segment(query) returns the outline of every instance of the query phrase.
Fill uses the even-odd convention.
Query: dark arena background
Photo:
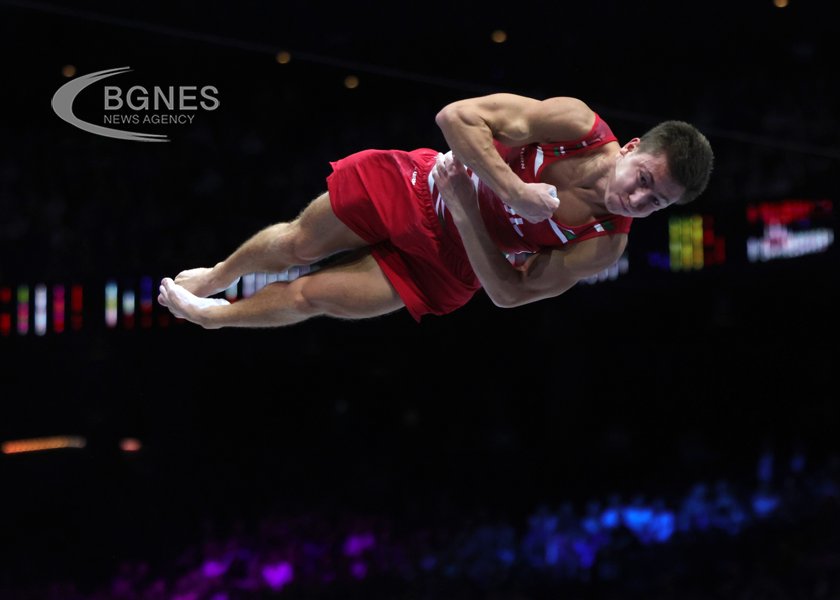
[[[827,2],[796,0],[694,3],[598,1],[517,4],[453,3],[118,3],[0,0],[0,594],[3,600],[334,598],[397,599],[840,599],[840,409],[838,405],[838,108],[838,23]],[[710,186],[700,200],[635,221],[627,250],[617,267],[559,297],[514,309],[497,309],[482,291],[456,313],[415,322],[405,310],[365,322],[317,319],[283,329],[204,329],[175,319],[156,302],[158,283],[186,268],[214,265],[260,227],[294,218],[324,188],[331,161],[365,148],[447,148],[433,117],[449,101],[501,91],[537,97],[572,96],[583,99],[609,123],[622,144],[664,119],[686,119],[706,133],[717,155]],[[72,111],[85,123],[168,136],[164,144],[97,136],[60,119],[52,105],[55,91],[75,78],[123,66],[131,69],[78,93]],[[153,106],[153,89],[193,88],[192,108]],[[133,107],[102,110],[103,85],[138,89]],[[255,273],[226,294],[246,297],[275,276]],[[196,107],[203,87],[214,87],[217,107]]]

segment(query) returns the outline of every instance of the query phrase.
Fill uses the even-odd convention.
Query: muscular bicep
[[[558,97],[541,100],[505,93],[501,93],[458,101],[447,106],[440,113],[441,117],[456,115],[458,119],[476,126],[488,128],[494,138],[509,146],[521,146],[536,142],[542,143],[577,139],[589,132],[594,121],[594,112],[582,101],[569,97]]]
[[[581,242],[568,248],[544,250],[535,257],[521,276],[516,300],[510,306],[517,306],[557,296],[569,290],[581,280],[599,273],[616,262],[626,247],[627,235],[620,234],[611,236],[604,236]]]

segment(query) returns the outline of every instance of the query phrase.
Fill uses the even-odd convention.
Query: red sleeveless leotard
[[[507,254],[523,252],[537,253],[544,248],[559,247],[604,235],[629,232],[632,218],[617,215],[613,215],[576,227],[566,225],[553,218],[537,223],[531,223],[518,216],[514,210],[502,202],[488,186],[474,177],[481,211],[488,232],[500,249]],[[559,160],[585,153],[617,139],[605,122],[596,114],[594,123],[589,133],[581,139],[550,144],[532,144],[518,148],[508,148],[496,140],[496,148],[515,173],[526,183],[542,182],[541,175],[546,167]]]

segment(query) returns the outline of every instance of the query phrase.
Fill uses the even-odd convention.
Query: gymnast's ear
[[[622,156],[627,154],[627,153],[631,152],[637,148],[641,138],[635,137],[629,141],[620,149],[620,153]]]

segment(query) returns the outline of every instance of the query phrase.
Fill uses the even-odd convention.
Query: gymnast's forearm
[[[453,219],[459,232],[472,267],[487,294],[497,307],[511,307],[521,304],[522,284],[522,273],[514,269],[495,244],[486,230],[477,203],[470,202],[463,206],[452,206]]]
[[[450,148],[460,161],[466,164],[505,202],[512,205],[516,204],[522,192],[523,183],[503,160],[493,143],[493,133],[488,125],[475,110],[460,103],[453,103],[438,113],[436,120]]]

